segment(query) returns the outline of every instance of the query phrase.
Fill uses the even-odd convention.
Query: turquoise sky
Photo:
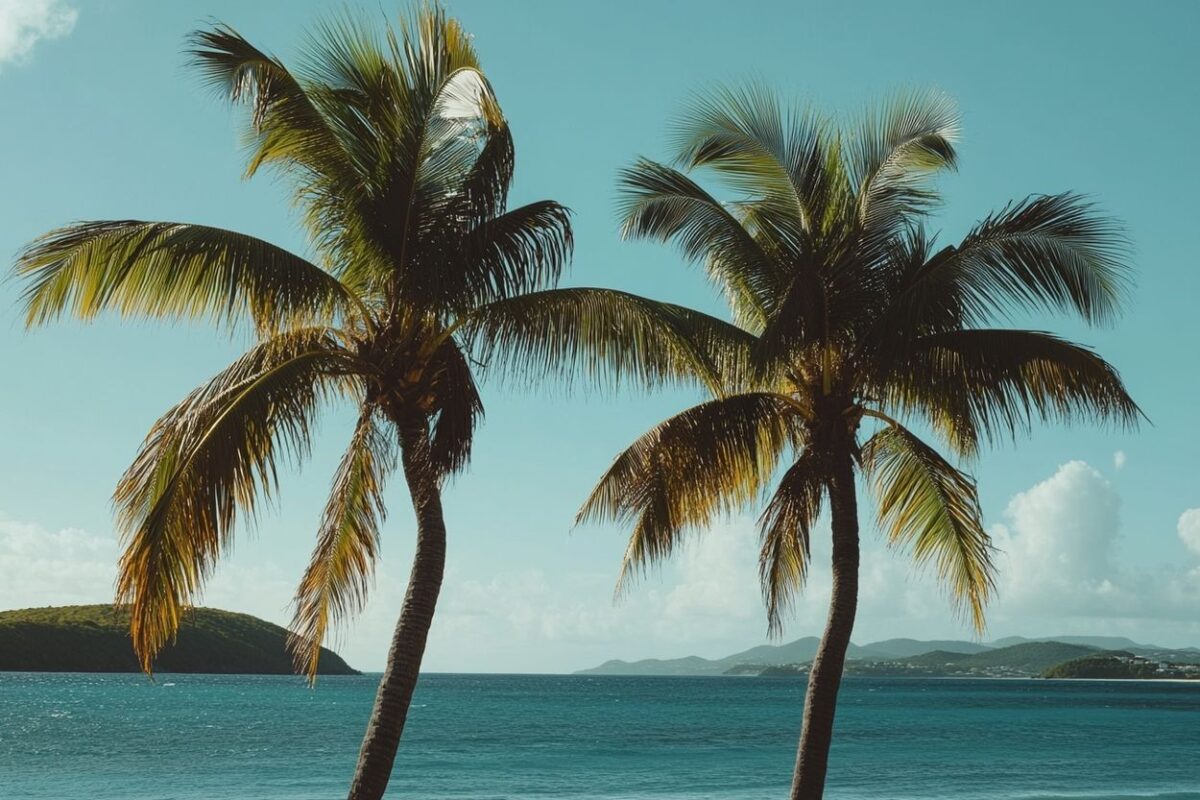
[[[720,312],[714,292],[668,248],[618,240],[614,174],[638,154],[664,158],[667,123],[691,93],[718,82],[762,78],[784,94],[848,116],[893,88],[936,86],[958,99],[963,119],[960,172],[942,181],[947,203],[932,225],[952,239],[992,209],[1031,193],[1083,191],[1124,222],[1135,248],[1138,282],[1127,316],[1111,330],[1090,330],[1049,317],[1030,321],[1094,345],[1119,368],[1152,422],[1135,434],[1043,427],[1027,440],[988,452],[977,467],[986,519],[1010,554],[991,634],[1120,633],[1171,644],[1200,643],[1200,515],[1180,516],[1200,504],[1197,409],[1200,275],[1195,246],[1200,159],[1197,154],[1200,3],[1043,3],[545,2],[457,1],[449,6],[472,33],[517,138],[518,170],[515,203],[549,196],[573,208],[577,251],[569,283],[613,286]],[[593,397],[549,387],[489,390],[473,466],[449,491],[447,510],[452,539],[446,600],[429,655],[432,669],[541,671],[581,667],[610,656],[716,654],[762,642],[766,626],[756,600],[747,520],[736,519],[614,609],[610,592],[624,541],[615,528],[570,529],[574,508],[617,450],[649,425],[695,398],[687,393]],[[209,19],[223,20],[286,60],[311,22],[344,6],[325,2],[174,2],[32,0],[29,5],[56,15],[40,40],[10,36],[18,22],[0,5],[0,249],[8,261],[28,240],[54,226],[78,219],[133,218],[191,221],[235,228],[302,251],[306,247],[280,187],[265,177],[243,183],[234,114],[207,91],[183,63],[184,35]],[[24,332],[18,315],[18,286],[8,280],[0,294],[0,607],[110,599],[111,489],[154,417],[245,346],[204,327],[106,321]],[[285,621],[289,588],[300,573],[349,420],[331,414],[309,465],[286,483],[280,510],[264,515],[215,582],[209,601]],[[935,590],[874,544],[856,641],[893,636],[968,636]],[[342,642],[357,666],[378,666],[407,565],[412,524],[403,486],[393,488],[379,598]],[[787,635],[818,634],[822,620],[819,576]],[[368,14],[394,14],[399,4],[365,5]]]

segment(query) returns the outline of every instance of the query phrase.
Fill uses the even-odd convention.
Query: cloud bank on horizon
[[[675,657],[693,653],[720,656],[764,641],[765,619],[757,587],[756,534],[752,520],[737,520],[691,540],[658,580],[653,575],[618,604],[610,601],[616,565],[589,565],[569,574],[549,575],[538,569],[471,575],[451,564],[429,648],[427,668],[436,671],[568,671],[612,658]],[[999,551],[998,599],[989,611],[990,635],[1115,634],[1166,646],[1200,645],[1200,507],[1181,512],[1176,533],[1187,554],[1181,561],[1151,570],[1130,567],[1120,562],[1120,496],[1103,473],[1083,461],[1072,461],[1010,500],[1001,521],[989,527]],[[118,549],[115,538],[70,528],[56,532],[0,517],[0,574],[11,576],[0,588],[0,608],[110,601]],[[948,603],[931,577],[915,571],[909,560],[866,533],[861,574],[861,605],[855,639],[969,637],[967,624],[954,619]],[[284,625],[295,578],[270,565],[235,562],[220,567],[204,598],[205,604],[254,614]],[[403,593],[408,564],[395,550],[381,568],[372,601],[338,644],[343,657],[361,669],[381,666]],[[814,537],[814,570],[786,635],[793,637],[820,633],[829,593],[827,537]]]
[[[61,0],[0,0],[0,71],[7,64],[22,64],[29,60],[36,46],[40,41],[58,39],[68,35],[74,30],[79,11]]]

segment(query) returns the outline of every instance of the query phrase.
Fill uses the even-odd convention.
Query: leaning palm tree
[[[1140,414],[1114,369],[1091,350],[1048,333],[991,326],[1017,312],[1072,312],[1091,324],[1109,321],[1118,313],[1129,274],[1119,233],[1075,194],[1029,197],[983,219],[957,245],[937,247],[921,221],[937,197],[929,177],[955,165],[956,112],[943,96],[917,93],[897,97],[846,133],[815,114],[784,111],[768,90],[723,91],[694,105],[677,127],[677,167],[642,159],[622,174],[625,236],[675,242],[689,259],[700,262],[728,299],[736,326],[711,321],[693,341],[694,375],[709,376],[715,397],[657,425],[616,458],[580,511],[581,519],[614,519],[633,526],[620,582],[671,553],[688,530],[702,530],[720,515],[762,500],[760,573],[771,633],[779,634],[784,612],[804,583],[810,561],[810,534],[827,501],[832,533],[832,599],[822,642],[811,666],[791,797],[814,800],[823,794],[838,691],[856,613],[859,560],[856,472],[874,489],[881,524],[893,544],[909,548],[919,564],[931,564],[978,631],[994,586],[992,552],[972,479],[925,439],[931,433],[953,456],[970,461],[983,443],[1026,430],[1035,420],[1098,419],[1132,426]],[[725,203],[688,173],[698,173],[736,194]]]
[[[49,233],[26,248],[17,265],[29,327],[70,315],[87,321],[107,312],[154,318],[208,319],[235,331],[249,325],[257,341],[248,352],[157,420],[114,494],[124,546],[118,577],[118,602],[129,604],[133,644],[147,672],[234,538],[236,522],[275,496],[277,467],[307,456],[315,418],[328,405],[341,400],[357,409],[357,420],[318,528],[317,545],[297,591],[291,641],[297,667],[315,680],[321,643],[335,625],[361,609],[371,584],[385,515],[384,484],[398,465],[409,488],[417,523],[417,545],[407,591],[349,794],[351,800],[378,799],[387,787],[442,583],[446,541],[440,494],[443,482],[466,465],[482,408],[476,374],[569,375],[582,368],[607,379],[633,378],[643,385],[694,379],[700,341],[719,343],[726,324],[690,310],[603,288],[554,289],[572,245],[567,209],[547,200],[506,211],[515,155],[509,128],[465,31],[435,6],[381,37],[353,18],[324,26],[310,42],[302,69],[295,72],[224,25],[196,34],[193,55],[200,69],[230,101],[247,104],[248,176],[272,167],[290,183],[313,251],[309,259],[245,234],[194,224],[125,220],[78,223]],[[719,347],[702,377],[715,389]]]
[[[318,529],[316,547],[296,593],[292,645],[298,668],[316,677],[320,644],[332,625],[363,606],[378,556],[385,480],[399,464],[416,513],[416,549],[411,576],[349,795],[356,800],[380,798],[388,782],[442,583],[446,538],[440,495],[442,482],[466,464],[482,405],[462,336],[466,322],[513,313],[505,302],[556,282],[572,247],[568,211],[550,200],[505,210],[514,165],[511,133],[464,30],[439,9],[428,7],[381,37],[353,18],[321,27],[295,73],[225,25],[196,33],[192,54],[199,68],[232,102],[247,104],[248,175],[273,167],[290,183],[311,247],[311,257],[299,256],[249,235],[195,224],[123,220],[84,222],[50,232],[29,246],[18,259],[29,326],[69,315],[87,320],[107,311],[157,318],[207,318],[239,330],[248,322],[257,340],[245,355],[182,400],[155,423],[114,493],[123,547],[116,599],[130,608],[132,642],[147,672],[232,540],[236,522],[276,494],[277,467],[307,455],[315,417],[330,402],[349,402],[358,416]]]

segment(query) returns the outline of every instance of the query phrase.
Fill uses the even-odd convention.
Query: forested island
[[[140,672],[129,635],[127,615],[108,605],[89,605],[39,608],[0,612],[0,671],[77,672]],[[174,644],[166,646],[155,661],[155,672],[172,673],[263,674],[293,674],[292,658],[286,647],[288,630],[250,615],[207,608],[196,608],[187,613]],[[329,675],[359,674],[334,652],[322,647],[318,672]]]
[[[1116,651],[1089,655],[1056,665],[1043,672],[1042,677],[1052,679],[1183,679],[1200,680],[1200,665],[1174,663],[1149,659],[1124,651]]]

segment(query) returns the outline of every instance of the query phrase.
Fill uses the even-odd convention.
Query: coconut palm
[[[320,644],[334,624],[362,608],[378,557],[385,482],[398,465],[408,486],[417,521],[416,550],[408,587],[349,797],[379,798],[387,785],[442,583],[446,538],[440,495],[442,482],[466,464],[482,405],[459,329],[475,317],[506,313],[505,300],[555,284],[572,248],[568,211],[550,200],[505,210],[513,169],[513,139],[467,34],[438,8],[428,8],[380,36],[352,18],[320,28],[295,72],[224,25],[196,33],[192,55],[201,72],[233,102],[247,104],[248,176],[272,167],[289,182],[312,249],[308,258],[242,233],[193,224],[123,220],[78,223],[49,233],[30,245],[18,261],[29,326],[70,315],[87,320],[107,311],[154,318],[204,318],[239,329],[249,322],[257,340],[245,355],[182,400],[155,423],[114,493],[123,540],[116,600],[130,607],[132,642],[147,672],[233,538],[236,522],[276,494],[278,466],[306,457],[317,413],[334,401],[352,404],[358,416],[319,525],[315,550],[296,593],[292,643],[298,668],[316,676]]]
[[[721,91],[694,104],[677,127],[677,167],[642,159],[622,173],[624,235],[676,243],[689,260],[700,262],[728,300],[736,326],[708,325],[696,345],[696,375],[713,375],[714,397],[655,426],[619,455],[579,512],[582,519],[613,519],[633,526],[620,581],[669,556],[688,530],[703,530],[719,515],[762,501],[760,574],[771,633],[776,633],[810,566],[810,534],[827,501],[832,535],[832,598],[825,632],[810,671],[791,797],[809,800],[822,797],[839,685],[856,614],[859,560],[856,472],[874,492],[879,520],[891,543],[909,549],[918,563],[931,565],[977,630],[983,630],[985,606],[994,589],[993,549],[981,520],[975,482],[926,438],[931,434],[953,458],[973,460],[983,443],[1017,434],[1038,420],[1096,419],[1132,426],[1140,414],[1114,369],[1090,349],[1048,333],[994,326],[1018,312],[1061,311],[1098,324],[1116,317],[1129,278],[1122,241],[1114,225],[1073,194],[1028,197],[984,218],[956,245],[938,247],[921,224],[937,196],[929,178],[955,165],[956,111],[941,95],[916,93],[896,97],[844,133],[815,113],[786,111],[768,90],[753,88]],[[724,203],[700,182],[727,186],[735,197]]]
[[[130,606],[132,642],[147,672],[234,538],[236,523],[276,495],[278,466],[307,457],[316,416],[337,401],[357,409],[357,419],[318,528],[317,543],[296,595],[291,642],[297,667],[315,680],[320,645],[334,626],[361,609],[371,584],[385,515],[385,481],[400,466],[417,519],[416,549],[409,583],[349,795],[354,800],[381,797],[389,779],[442,582],[446,541],[440,494],[443,482],[465,466],[483,409],[476,382],[478,372],[568,375],[580,368],[649,385],[693,377],[708,325],[731,326],[685,309],[606,289],[554,289],[572,245],[567,209],[548,200],[506,211],[514,157],[512,135],[466,33],[437,7],[430,7],[380,37],[359,21],[347,19],[320,27],[295,72],[224,25],[196,33],[193,54],[200,71],[232,102],[247,105],[248,176],[272,167],[289,183],[313,252],[306,258],[245,234],[194,224],[124,220],[78,223],[49,233],[27,247],[17,263],[28,325],[38,326],[67,315],[88,321],[105,312],[153,318],[208,319],[225,328],[254,330],[255,343],[246,354],[187,396],[155,423],[114,494],[123,541],[117,600]],[[720,362],[716,352],[710,360],[709,386]]]

